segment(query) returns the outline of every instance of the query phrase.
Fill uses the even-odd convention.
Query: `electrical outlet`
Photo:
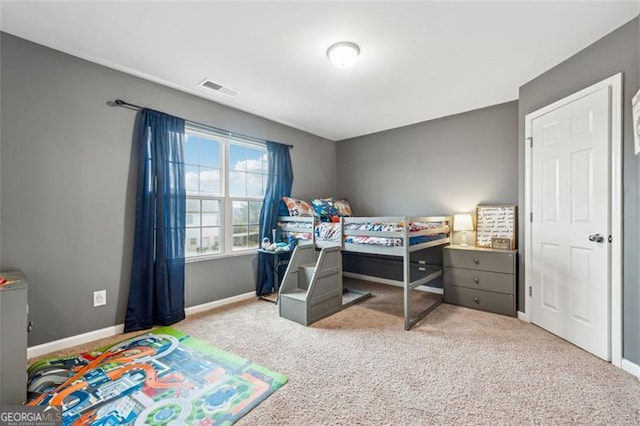
[[[106,290],[98,290],[100,291],[95,291],[93,294],[93,306],[95,307],[102,306],[106,305]]]

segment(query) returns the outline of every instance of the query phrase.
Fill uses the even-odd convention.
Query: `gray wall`
[[[638,173],[638,157],[634,157],[631,109],[631,99],[638,88],[639,50],[638,19],[636,18],[580,52],[521,87],[519,93],[519,168],[520,205],[524,205],[524,119],[525,115],[619,72],[624,72],[624,110],[623,115],[624,127],[623,136],[624,234],[624,303],[624,347],[623,354],[625,358],[636,363],[640,363],[640,316],[638,312],[640,307],[640,260],[637,247],[640,242],[640,236],[638,232],[638,213],[640,209],[637,192],[640,185]],[[519,309],[524,310],[524,266],[521,262],[519,285]],[[520,234],[522,242],[524,237],[524,229],[521,225]],[[520,215],[520,225],[524,224],[524,217]],[[524,244],[520,244],[522,254]]]
[[[332,194],[336,191],[335,168],[336,143],[316,136],[174,90],[43,47],[3,33],[1,37],[1,173],[0,177],[2,269],[15,268],[23,270],[29,282],[30,319],[36,324],[28,339],[30,346],[122,323],[127,301],[135,203],[135,172],[132,154],[135,111],[106,106],[106,102],[117,98],[225,129],[294,145],[292,156],[295,176],[293,194],[305,198],[320,194]],[[186,289],[187,307],[254,290],[256,255],[188,263]],[[107,307],[92,308],[92,292],[100,289],[107,289]]]
[[[498,105],[343,141],[337,144],[338,193],[349,198],[356,215],[447,215],[463,212],[472,212],[477,204],[516,204],[518,199],[517,170],[517,101]]]

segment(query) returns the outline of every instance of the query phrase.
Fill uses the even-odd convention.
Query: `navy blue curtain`
[[[269,174],[264,200],[260,216],[260,241],[266,237],[272,240],[272,230],[277,226],[277,216],[282,215],[288,215],[284,202],[280,199],[284,196],[290,196],[293,182],[293,172],[289,150],[289,146],[273,142],[267,141],[268,162]],[[258,274],[256,293],[259,296],[272,293],[274,289],[274,279],[271,260],[268,254],[259,253]]]
[[[138,171],[134,247],[129,295],[124,332],[147,329],[155,325],[170,325],[185,318],[184,301],[186,194],[183,161],[185,120],[148,109],[142,109],[138,139]]]

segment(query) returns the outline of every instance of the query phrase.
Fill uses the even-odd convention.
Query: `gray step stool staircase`
[[[324,248],[317,255],[314,244],[297,246],[292,255],[279,292],[279,308],[281,317],[297,322],[303,325],[307,325],[338,312],[343,308],[342,301],[342,258],[339,246]]]

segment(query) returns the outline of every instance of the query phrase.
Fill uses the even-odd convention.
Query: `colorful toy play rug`
[[[163,327],[106,348],[76,356],[38,361],[28,368],[28,384],[31,400],[30,405],[61,405],[63,409],[63,425],[198,425],[231,425],[287,382],[286,377],[168,327]]]

